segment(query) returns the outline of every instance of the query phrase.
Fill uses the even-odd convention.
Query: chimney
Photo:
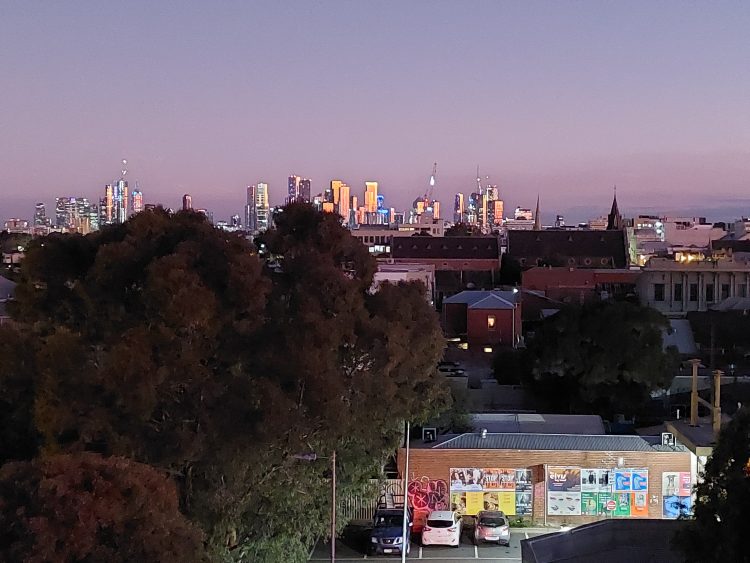
[[[484,427],[481,431],[481,437],[482,439],[486,439],[487,435],[487,429],[485,428]]]

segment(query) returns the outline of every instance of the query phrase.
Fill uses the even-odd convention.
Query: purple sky
[[[377,179],[389,205],[403,208],[425,189],[434,160],[438,162],[437,196],[450,208],[455,191],[471,191],[477,163],[500,186],[507,208],[533,205],[539,192],[545,217],[559,211],[573,221],[608,211],[613,183],[618,185],[618,199],[625,211],[687,211],[705,208],[704,215],[733,218],[750,211],[750,2],[527,2],[311,1],[289,2],[90,1],[50,2],[4,0],[0,10],[0,215],[30,217],[37,199],[51,206],[56,195],[100,196],[104,185],[118,174],[121,157],[130,160],[130,179],[139,179],[146,201],[178,206],[182,193],[192,193],[195,206],[212,208],[219,219],[242,210],[245,185],[262,180],[269,182],[273,203],[282,200],[289,172],[311,177],[315,194],[332,178],[342,178],[360,195],[365,179]]]

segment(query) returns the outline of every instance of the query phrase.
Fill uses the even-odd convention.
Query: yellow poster
[[[466,514],[471,515],[475,515],[479,512],[484,509],[484,493],[480,492],[466,492]]]
[[[499,510],[499,506],[498,493],[496,492],[484,492],[484,510],[495,511]]]
[[[515,491],[499,491],[498,494],[499,506],[499,510],[503,512],[507,515],[515,515],[516,511],[516,495]]]

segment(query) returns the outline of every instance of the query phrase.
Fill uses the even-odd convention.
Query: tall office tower
[[[304,178],[300,180],[299,187],[299,196],[302,201],[307,202],[311,202],[311,180]]]
[[[366,213],[377,213],[378,182],[367,181],[365,183],[364,206]]]
[[[182,200],[182,210],[184,211],[193,209],[192,198],[193,197],[189,194],[184,194]]]
[[[329,189],[331,196],[331,201],[333,202],[335,210],[340,213],[341,197],[341,191],[345,184],[340,180],[331,180]]]
[[[456,193],[454,201],[454,223],[461,223],[465,222],[465,210],[464,193]]]
[[[83,234],[87,234],[99,228],[99,223],[98,210],[96,205],[91,205],[87,198],[67,197],[56,197],[55,218],[55,227]]]
[[[258,231],[265,231],[269,229],[270,225],[270,217],[268,193],[268,183],[259,182],[256,187],[255,198],[256,227]]]
[[[127,219],[129,212],[128,204],[129,206],[128,182],[122,178],[105,186],[105,195],[104,202],[105,210],[103,213],[103,217],[108,224],[115,224],[124,223]]]
[[[99,210],[100,212],[104,223],[109,224],[113,223],[114,215],[114,186],[108,183],[105,187],[105,196],[103,200],[103,204],[99,206],[104,208]]]
[[[503,222],[504,204],[503,200],[497,199],[492,201],[488,202],[489,207],[488,218],[491,226],[500,226]]]
[[[44,203],[36,203],[35,207],[34,218],[34,227],[47,226],[48,224],[48,220],[46,214],[46,209]]]
[[[436,200],[433,200],[432,204],[433,218],[436,219],[440,219],[440,202]]]
[[[142,191],[138,188],[136,183],[136,187],[132,193],[132,215],[142,212],[144,208],[144,204]]]
[[[313,205],[317,210],[321,211],[323,210],[324,196],[322,193],[313,197],[313,202],[312,200]]]
[[[298,200],[300,196],[300,185],[301,177],[294,175],[290,175],[288,178],[288,194],[286,199],[286,203],[291,203]]]
[[[251,185],[246,187],[245,223],[245,229],[249,232],[253,233],[257,231],[256,195],[256,185]]]
[[[56,197],[55,214],[55,227],[60,228],[68,228],[69,224],[69,197]]]
[[[350,201],[350,189],[348,185],[342,183],[339,189],[338,214],[347,222],[349,218],[349,212],[351,208]]]
[[[334,204],[334,196],[333,187],[334,183],[332,180],[328,187],[325,188],[323,194],[322,193],[324,203],[329,203]]]
[[[480,220],[480,216],[482,195],[476,192],[470,194],[467,207],[467,223],[475,226],[479,224]]]

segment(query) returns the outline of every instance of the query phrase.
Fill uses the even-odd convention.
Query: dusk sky
[[[0,0],[0,220],[13,216],[31,218],[36,200],[53,207],[55,196],[79,195],[98,200],[105,184],[118,176],[122,157],[130,161],[130,180],[139,179],[146,202],[177,206],[183,193],[192,193],[195,207],[209,207],[219,220],[242,211],[245,185],[267,180],[273,204],[282,202],[289,173],[310,177],[316,194],[333,178],[343,179],[361,196],[364,180],[378,180],[388,205],[403,210],[426,186],[434,160],[438,162],[437,196],[448,213],[455,192],[473,189],[476,165],[499,186],[507,208],[533,207],[539,192],[546,220],[557,211],[576,221],[608,212],[614,183],[624,211],[703,212],[710,217],[731,219],[750,214],[750,2],[505,2],[331,1],[145,2]]]

